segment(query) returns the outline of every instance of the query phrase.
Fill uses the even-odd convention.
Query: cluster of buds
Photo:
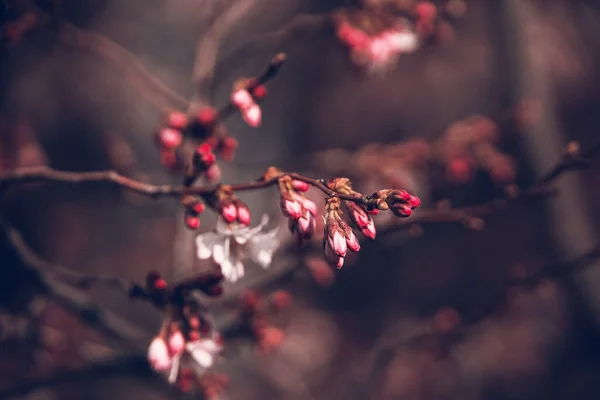
[[[363,0],[364,7],[360,9],[342,9],[336,14],[337,38],[350,49],[353,62],[372,71],[380,71],[394,65],[400,54],[415,52],[425,40],[435,36],[444,41],[454,38],[454,28],[444,19],[463,16],[466,6],[463,0],[450,0],[441,10],[431,1],[407,1]]]
[[[352,58],[357,64],[370,67],[372,69],[379,69],[387,67],[393,64],[401,53],[411,53],[418,49],[419,45],[419,39],[416,33],[405,24],[400,24],[377,33],[377,34],[370,35],[366,32],[346,21],[341,21],[338,26],[337,31],[337,35],[340,41],[349,47],[351,51]]]
[[[280,207],[283,214],[289,221],[288,226],[290,231],[299,243],[301,244],[310,239],[314,235],[316,227],[316,217],[318,214],[318,207],[314,202],[306,198],[302,193],[308,191],[310,187],[306,182],[285,177],[279,181],[280,193]]]
[[[420,206],[421,202],[419,198],[411,195],[406,190],[392,189],[383,189],[385,190],[380,190],[374,193],[370,196],[375,201],[376,207],[380,210],[391,210],[396,216],[404,218],[411,216],[414,209]]]
[[[259,84],[254,80],[249,80],[247,79],[236,82],[230,100],[232,105],[236,107],[240,112],[245,122],[250,126],[255,128],[260,126],[262,122],[262,112],[257,102],[265,98],[267,94],[267,90],[265,84]]]
[[[195,291],[200,291],[209,296],[218,296],[222,294],[222,287],[223,275],[218,272],[210,272],[189,278],[171,287],[158,272],[153,271],[147,274],[145,286],[133,286],[131,293],[132,297],[146,299],[159,308],[166,311],[167,315],[161,329],[150,345],[148,351],[148,359],[151,366],[155,371],[167,373],[169,382],[175,384],[182,390],[187,392],[196,387],[203,389],[202,381],[205,372],[213,365],[215,357],[222,351],[222,342],[219,335],[215,332],[205,309],[191,293]]]
[[[450,182],[462,184],[472,179],[478,168],[484,170],[497,185],[504,185],[514,181],[516,172],[514,160],[509,156],[501,152],[497,146],[499,138],[497,124],[487,117],[475,115],[464,120],[453,123],[447,128],[442,143],[437,147],[445,164],[446,176]]]
[[[369,196],[364,196],[353,190],[350,180],[346,178],[336,178],[327,182],[327,187],[340,195],[327,198],[325,214],[323,218],[325,223],[323,244],[325,255],[329,262],[339,269],[344,265],[346,255],[349,250],[357,253],[360,249],[360,245],[354,231],[342,217],[343,213],[341,207],[342,203],[340,196],[351,196],[355,199],[345,199],[345,205],[351,220],[358,228],[364,236],[371,239],[375,238],[376,232],[372,215],[378,214],[379,210],[391,210],[396,216],[407,217],[412,214],[412,210],[420,206],[421,201],[404,190],[391,189],[381,190]]]
[[[251,212],[245,203],[235,196],[228,186],[223,185],[215,192],[214,199],[214,207],[226,223],[230,224],[236,222],[247,227],[251,222]]]
[[[377,215],[379,211],[378,209],[368,210],[365,205],[360,204],[350,201],[346,201],[345,205],[349,215],[352,221],[358,228],[364,236],[370,239],[375,239],[376,234],[376,230],[373,219],[371,215]]]
[[[360,251],[360,245],[357,238],[352,229],[341,217],[341,203],[339,197],[332,197],[327,199],[325,217],[324,215],[325,227],[325,236],[323,242],[325,255],[330,262],[338,268],[342,268],[348,250],[355,252]]]
[[[200,216],[205,210],[205,206],[203,202],[193,196],[184,196],[182,200],[182,204],[185,208],[184,221],[187,227],[192,230],[197,230],[200,226]]]
[[[282,330],[270,325],[266,319],[270,311],[280,311],[290,306],[292,302],[292,298],[288,291],[279,290],[268,296],[262,296],[256,292],[252,291],[248,291],[242,296],[241,301],[240,328],[242,332],[256,342],[258,350],[262,353],[267,353],[280,346],[283,341],[285,336]]]

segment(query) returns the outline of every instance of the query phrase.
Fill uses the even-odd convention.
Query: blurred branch
[[[317,32],[329,26],[332,21],[332,14],[301,14],[295,16],[283,26],[275,30],[253,36],[243,42],[234,51],[218,62],[219,67],[218,72],[224,75],[229,75],[232,71],[240,66],[240,60],[247,60],[251,57],[263,53],[275,50],[280,51],[282,47],[300,38],[304,33],[311,32]]]
[[[485,203],[468,207],[431,210],[420,210],[414,213],[410,220],[395,220],[388,225],[378,227],[378,234],[383,235],[393,233],[419,224],[447,222],[455,222],[462,223],[466,226],[473,229],[479,229],[484,226],[480,218],[505,209],[515,203],[527,201],[557,193],[556,189],[551,186],[558,178],[567,172],[586,169],[592,160],[600,155],[600,142],[581,153],[578,142],[572,142],[568,146],[560,160],[536,183],[527,190],[520,191],[513,187],[514,191],[510,193],[508,198],[495,200]]]
[[[255,0],[239,0],[214,21],[208,31],[199,39],[196,49],[196,54],[194,63],[192,80],[195,87],[195,91],[190,108],[198,107],[208,102],[208,98],[211,90],[212,81],[214,76],[220,42],[222,37],[226,35],[257,1]]]
[[[19,231],[0,219],[0,227],[5,232],[6,236],[22,263],[23,267],[34,273],[45,290],[45,295],[54,300],[68,311],[80,317],[83,322],[113,339],[130,348],[144,349],[148,335],[117,315],[108,310],[102,308],[91,300],[86,294],[63,282],[55,272],[57,266],[42,259],[27,245]],[[59,266],[58,270],[64,273],[67,269]]]
[[[115,377],[132,376],[144,379],[152,383],[153,388],[165,394],[172,395],[175,393],[173,388],[168,385],[165,379],[156,379],[155,375],[150,368],[144,353],[135,355],[125,355],[112,359],[90,363],[83,368],[77,369],[64,369],[58,370],[46,377],[35,380],[24,380],[14,383],[8,388],[0,391],[0,398],[6,399],[19,396],[24,396],[38,389],[57,386],[63,384],[76,382],[79,384],[84,384],[93,380]]]
[[[98,55],[114,65],[122,72],[124,77],[157,107],[163,110],[174,109],[185,109],[189,102],[180,96],[169,88],[161,81],[149,72],[133,54],[120,45],[100,34],[79,28],[69,22],[62,22],[58,29],[58,38],[61,44],[81,50],[88,51]]]

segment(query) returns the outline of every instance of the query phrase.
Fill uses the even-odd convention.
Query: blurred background
[[[269,270],[248,265],[248,278],[226,286],[225,299],[212,304],[217,323],[234,296],[249,288],[289,290],[294,305],[273,317],[286,336],[283,344],[269,354],[256,354],[252,342],[233,343],[217,368],[231,378],[224,399],[445,399],[470,400],[597,399],[600,395],[600,273],[594,251],[600,240],[600,176],[597,163],[591,162],[584,171],[565,174],[554,182],[558,195],[513,204],[466,223],[430,222],[404,230],[384,216],[377,217],[378,239],[361,239],[362,250],[338,272],[325,266],[319,257],[280,252]],[[224,123],[240,144],[235,161],[222,165],[224,183],[256,179],[269,165],[322,177],[349,176],[359,192],[401,186],[424,201],[414,215],[430,210],[486,204],[515,190],[529,188],[560,159],[568,143],[576,140],[584,151],[600,141],[600,75],[600,8],[595,1],[540,0],[467,1],[465,14],[450,23],[452,40],[429,40],[412,54],[401,54],[393,68],[374,77],[357,67],[332,27],[306,15],[330,15],[336,8],[365,6],[357,1],[305,0],[255,0],[248,10],[223,29],[209,101],[217,106],[227,102],[235,78],[260,74],[273,54],[283,50],[289,56],[263,104],[263,125],[255,130],[235,114]],[[52,1],[4,1],[0,58],[0,172],[44,164],[60,170],[85,171],[113,169],[146,182],[180,184],[180,178],[164,171],[152,136],[165,115],[140,87],[138,74],[124,71],[123,62],[102,54],[102,47],[78,45],[77,38],[57,33],[56,19],[105,36],[131,52],[152,75],[187,100],[195,92],[191,80],[196,46],[222,13],[240,0],[62,0],[58,9]],[[170,398],[143,366],[135,364],[52,380],[58,370],[83,370],[98,359],[145,346],[160,327],[162,315],[148,304],[132,301],[112,288],[94,287],[86,292],[94,301],[148,335],[135,343],[115,343],[47,295],[21,264],[3,234],[0,257],[0,397],[19,399],[157,399]],[[172,199],[151,200],[102,184],[81,185],[35,184],[0,190],[2,218],[21,231],[29,246],[43,258],[75,271],[141,281],[152,268],[173,279],[206,267],[195,258],[194,233],[185,229],[180,205]],[[257,224],[262,213],[283,224],[275,189],[243,194]],[[214,228],[214,215],[205,213],[200,233]],[[16,34],[15,20],[29,27]],[[285,224],[281,230],[282,241],[289,240]],[[34,8],[38,17],[23,17]]]

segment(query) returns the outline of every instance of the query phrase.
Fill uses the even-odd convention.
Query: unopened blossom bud
[[[216,164],[214,164],[206,170],[205,175],[205,176],[209,182],[214,183],[220,181],[221,177],[221,171],[220,167]]]
[[[251,107],[255,103],[251,95],[248,91],[244,89],[240,89],[233,92],[231,96],[231,103],[235,106],[241,110],[245,110]]]
[[[329,218],[326,224],[325,230],[327,237],[326,242],[327,240],[326,246],[330,247],[334,253],[341,257],[345,257],[347,250],[347,246],[344,234],[334,218]]]
[[[337,268],[339,269],[343,267],[344,261],[344,257],[341,257],[335,253],[331,247],[327,244],[327,241],[325,241],[325,245],[324,249],[325,255],[329,262]]]
[[[293,233],[297,240],[301,245],[304,241],[310,239],[314,235],[316,228],[316,220],[314,216],[308,211],[304,209],[303,215],[299,219],[295,220],[289,219],[289,230]]]
[[[187,215],[185,218],[185,223],[188,228],[192,230],[195,230],[199,228],[200,224],[200,220],[197,216],[193,215]]]
[[[243,202],[239,201],[237,203],[236,201],[237,211],[237,218],[238,222],[244,225],[250,225],[251,221],[251,214],[248,208]]]
[[[295,220],[299,219],[302,215],[302,206],[299,202],[288,196],[282,194],[280,201],[280,207],[285,217],[290,219]]]
[[[171,150],[163,149],[160,154],[160,161],[162,165],[166,168],[171,171],[178,171],[181,166],[178,158],[176,153]]]
[[[414,209],[419,207],[421,204],[421,200],[417,197],[412,195],[408,202],[409,206]]]
[[[176,331],[169,336],[168,343],[168,349],[171,356],[181,353],[184,350],[185,346],[185,340],[181,332],[180,331]]]
[[[309,184],[303,181],[297,180],[293,180],[292,183],[292,188],[297,191],[300,192],[305,192],[309,190],[310,186]]]
[[[401,204],[400,203],[393,205],[391,208],[392,212],[397,216],[405,218],[410,216],[412,215],[412,211],[411,207],[407,204]]]
[[[231,223],[237,219],[237,209],[233,203],[230,203],[223,206],[220,211],[221,215],[223,218],[227,223]]]
[[[220,141],[218,148],[220,153],[224,160],[229,161],[233,160],[236,151],[239,146],[238,140],[230,136],[227,136]]]
[[[191,207],[194,213],[198,214],[202,214],[205,210],[205,205],[201,202],[197,202]]]
[[[348,209],[351,220],[361,229],[367,226],[372,219],[368,214],[366,209],[364,206],[356,204],[355,202],[347,201],[346,205]]]
[[[173,150],[177,148],[181,145],[183,138],[182,134],[179,130],[171,128],[164,128],[159,131],[158,136],[159,145],[163,148],[169,150]]]
[[[171,364],[171,358],[166,344],[164,340],[160,337],[156,337],[151,343],[148,350],[148,360],[152,368],[156,371],[164,371],[170,368]]]
[[[265,85],[258,85],[252,90],[252,94],[255,99],[257,100],[261,100],[265,98],[267,94],[267,89]]]
[[[210,126],[215,123],[216,119],[218,115],[217,110],[211,107],[203,107],[197,114],[197,119],[198,123],[206,127]]]
[[[173,111],[168,114],[167,119],[167,124],[172,128],[181,131],[187,127],[188,121],[187,115],[179,111]]]
[[[208,144],[204,143],[199,146],[194,154],[193,159],[194,166],[199,173],[205,172],[208,169],[216,162],[216,157],[211,148]]]
[[[357,252],[360,250],[360,245],[357,238],[352,229],[345,221],[340,219],[338,223],[344,235],[347,247],[349,249],[352,251]]]
[[[427,1],[423,1],[418,3],[415,7],[415,12],[419,18],[430,21],[434,19],[437,15],[437,7],[431,2]]]
[[[260,126],[262,122],[262,112],[260,108],[257,104],[253,104],[253,105],[246,109],[242,110],[242,117],[246,123],[250,126],[255,128]]]

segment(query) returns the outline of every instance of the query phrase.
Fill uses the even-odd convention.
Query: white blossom
[[[244,276],[244,259],[249,259],[266,269],[271,264],[274,252],[281,242],[276,238],[277,228],[267,232],[263,232],[263,228],[268,224],[269,219],[266,213],[258,226],[252,228],[234,224],[227,224],[219,217],[215,231],[203,233],[196,238],[197,254],[199,259],[204,260],[212,258],[215,263],[219,265],[225,278],[234,283]]]

